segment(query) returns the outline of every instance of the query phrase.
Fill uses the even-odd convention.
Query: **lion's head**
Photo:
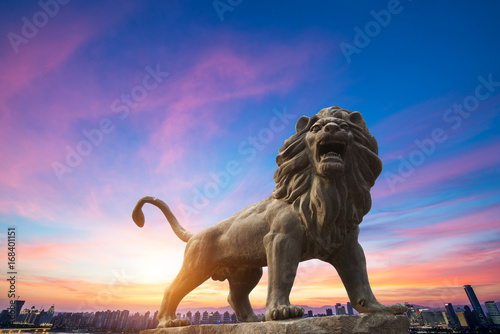
[[[322,240],[334,246],[340,245],[345,235],[359,224],[371,207],[370,190],[382,169],[382,163],[378,156],[378,147],[376,139],[371,135],[360,113],[336,107],[322,109],[317,115],[310,117],[302,116],[296,124],[296,134],[287,139],[281,148],[276,159],[278,167],[274,176],[276,187],[273,193],[273,197],[290,203],[316,239],[329,235],[327,240]]]

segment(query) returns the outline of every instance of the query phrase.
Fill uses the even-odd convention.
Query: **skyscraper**
[[[51,326],[51,324],[50,324],[55,312],[55,308],[53,304],[50,309],[47,312],[42,319],[41,318],[40,324],[42,327],[47,326]]]
[[[412,324],[416,324],[419,323],[417,316],[417,312],[414,307],[415,306],[408,303],[405,303],[405,306],[408,308],[407,315],[410,320]]]
[[[461,311],[462,312],[457,312],[457,316],[460,322],[460,325],[463,327],[467,327],[468,325],[467,320],[466,322],[465,312]]]
[[[201,320],[200,324],[208,324],[209,315],[207,311],[204,311],[202,316],[202,320]]]
[[[16,300],[14,301],[15,313],[15,318],[17,318],[18,317],[25,302],[24,300]]]
[[[141,328],[142,329],[147,329],[148,327],[148,323],[150,315],[150,311],[147,311],[144,316],[143,322]]]
[[[213,314],[213,323],[216,324],[220,323],[220,315],[218,311],[215,311]]]
[[[347,302],[347,313],[348,315],[352,315],[354,314],[352,306],[350,302]]]
[[[224,311],[223,318],[223,323],[226,324],[230,322],[230,316],[228,311],[226,311],[225,313]]]
[[[460,322],[453,307],[452,303],[449,303],[445,304],[446,313],[447,313],[450,324],[451,323],[455,326],[459,326],[460,324]]]
[[[465,305],[464,308],[464,315],[468,324],[468,325],[470,328],[474,328],[479,327],[479,323],[477,318],[476,317],[475,313],[472,312],[468,305]]]
[[[488,325],[486,317],[481,306],[471,285],[464,285],[464,287],[465,291],[474,310],[476,315],[478,318],[481,326],[484,327],[488,327]]]
[[[344,315],[346,314],[345,309],[340,303],[338,303],[335,305],[335,309],[336,315]]]
[[[498,308],[494,301],[489,301],[485,302],[485,304],[486,308],[492,320],[492,322],[496,325],[500,325],[500,313]]]
[[[125,329],[126,327],[129,314],[129,310],[125,310],[121,312],[120,317],[119,319],[117,328],[120,329]]]
[[[194,316],[194,320],[192,324],[196,325],[200,324],[200,312],[198,311],[196,311]]]

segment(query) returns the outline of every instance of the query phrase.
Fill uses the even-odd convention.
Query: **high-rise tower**
[[[15,300],[14,303],[15,311],[15,315],[16,319],[17,319],[25,302],[24,300]]]
[[[500,325],[500,313],[498,308],[494,301],[489,301],[485,302],[486,309],[487,309],[492,321],[495,325]]]
[[[464,285],[464,287],[465,291],[474,310],[476,315],[477,316],[481,326],[486,327],[488,327],[488,323],[485,315],[481,306],[471,285]]]
[[[458,317],[453,307],[452,303],[446,303],[445,306],[446,311],[449,321],[455,326],[459,326],[460,324]]]

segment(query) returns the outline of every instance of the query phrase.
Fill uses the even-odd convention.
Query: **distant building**
[[[484,327],[488,327],[488,325],[487,320],[482,308],[476,295],[471,285],[464,285],[464,288],[467,295],[481,326]]]
[[[327,308],[326,311],[326,315],[329,316],[333,315],[332,309],[331,308]]]
[[[225,324],[230,323],[230,316],[228,311],[226,311],[225,313],[224,311],[223,318],[223,323]]]
[[[460,323],[452,304],[453,303],[448,303],[444,305],[446,306],[445,307],[449,322],[452,326],[460,326]]]
[[[19,315],[25,302],[24,300],[15,300],[14,302],[15,316],[16,320]]]
[[[204,311],[203,314],[201,322],[201,324],[208,324],[209,316],[208,312],[206,311]]]
[[[193,312],[189,311],[186,313],[186,318],[191,324],[192,322],[192,313]]]
[[[464,306],[464,314],[469,327],[471,328],[475,328],[480,326],[479,321],[476,316],[474,312],[467,306],[468,305]]]
[[[419,324],[419,320],[417,317],[417,312],[418,312],[412,304],[406,303],[405,302],[405,306],[406,306],[408,310],[406,314],[407,316],[410,320],[411,324]]]
[[[231,323],[235,323],[237,322],[237,318],[234,312],[233,314],[232,312],[231,317]]]
[[[196,311],[194,316],[194,320],[193,320],[192,324],[196,325],[200,324],[200,312],[198,311]]]
[[[55,307],[53,304],[50,309],[47,311],[43,317],[40,322],[40,326],[43,327],[49,327],[51,326],[51,322],[53,318],[55,311]]]
[[[336,315],[345,315],[346,313],[345,308],[339,303],[338,302],[335,306],[335,311]]]
[[[441,311],[435,311],[436,319],[439,325],[444,325],[448,324],[448,320],[446,319],[445,312]]]
[[[459,325],[463,327],[468,327],[468,324],[466,320],[465,313],[465,312],[458,311],[460,312],[456,312],[459,321]]]
[[[119,321],[121,311],[119,310],[118,310],[110,313],[110,318],[107,324],[107,329],[112,329],[117,328]],[[147,327],[147,321],[143,328],[144,329],[148,328]],[[147,312],[148,316],[149,319],[149,312]]]
[[[129,314],[129,311],[127,310],[125,310],[121,312],[118,322],[117,328],[120,329],[125,329],[126,327]]]
[[[104,318],[104,313],[100,311],[98,311],[97,313],[96,311],[94,318],[94,322],[93,327],[97,329],[101,328],[102,327],[102,323]]]
[[[215,324],[219,324],[220,322],[220,315],[218,311],[217,311],[213,313],[213,323]]]
[[[440,311],[443,319],[444,320],[444,324],[449,327],[450,324],[449,321],[446,311]],[[438,312],[437,310],[436,312]]]
[[[25,309],[21,311],[19,316],[14,323],[15,324],[21,325],[34,326],[37,321],[40,317],[40,312],[34,307],[36,306],[32,306],[31,309]]]
[[[104,316],[103,321],[102,328],[108,328],[108,324],[110,321],[111,316],[112,312],[110,310],[106,310],[108,311],[104,312]]]
[[[487,308],[490,317],[494,325],[500,325],[500,313],[498,308],[494,301],[487,301],[486,303],[485,301],[486,310]]]
[[[307,312],[308,316],[309,317],[313,317],[313,312],[314,311],[310,310]]]
[[[431,326],[437,326],[439,323],[436,316],[436,313],[427,309],[422,309],[420,313],[423,319],[424,323],[425,324]]]
[[[347,313],[348,315],[352,315],[354,314],[352,306],[350,302],[347,302]]]
[[[157,328],[158,324],[159,324],[158,315],[158,311],[159,310],[155,311],[153,318],[153,324],[152,328]]]

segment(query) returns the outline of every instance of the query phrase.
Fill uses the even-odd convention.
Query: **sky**
[[[15,228],[15,294],[31,306],[74,312],[122,309],[144,312],[158,309],[164,289],[180,270],[185,244],[176,237],[158,209],[145,206],[146,226],[139,230],[130,217],[138,198],[149,195],[164,199],[186,229],[195,233],[270,195],[274,188],[275,158],[284,141],[294,133],[295,123],[303,115],[312,116],[323,108],[336,105],[362,113],[372,134],[377,138],[384,168],[372,191],[373,207],[361,224],[360,242],[365,250],[370,281],[375,294],[382,303],[406,302],[440,308],[444,303],[469,304],[462,285],[472,284],[481,303],[489,300],[500,301],[500,117],[500,3],[496,1],[308,1],[139,1],[28,0],[0,2],[0,216],[3,277],[7,277],[7,228]],[[316,307],[349,301],[334,267],[314,260],[301,263],[291,295],[292,303]],[[228,283],[209,281],[190,293],[178,307],[182,308],[227,306]],[[265,305],[267,272],[250,296],[254,308]],[[0,308],[8,307],[10,283],[1,280]]]

